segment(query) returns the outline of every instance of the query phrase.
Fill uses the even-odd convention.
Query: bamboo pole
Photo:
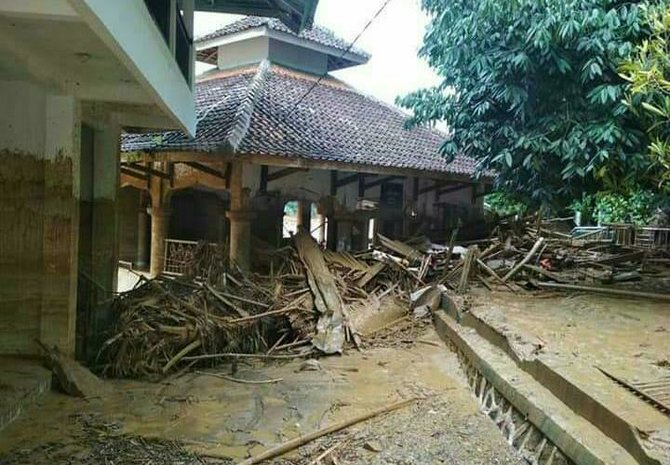
[[[520,263],[514,266],[512,270],[511,270],[501,279],[505,282],[515,275],[522,267],[528,263],[538,250],[544,242],[544,237],[539,237],[529,252]]]
[[[240,465],[253,465],[276,457],[284,454],[326,435],[342,430],[354,425],[392,411],[397,410],[417,401],[417,397],[392,404],[352,418],[333,425],[293,439],[270,449],[256,456],[247,459],[237,464]]]

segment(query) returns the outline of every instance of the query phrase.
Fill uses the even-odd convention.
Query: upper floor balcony
[[[126,128],[149,129],[181,129],[193,136],[195,130],[194,73],[193,22],[196,9],[214,12],[250,14],[278,17],[296,29],[310,23],[318,0],[1,0],[0,8],[0,80],[28,80],[44,86],[58,93],[73,95],[85,104],[90,104],[114,114],[120,124]]]

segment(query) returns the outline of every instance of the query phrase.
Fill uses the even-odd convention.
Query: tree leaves
[[[451,139],[441,147],[446,155],[461,153],[474,157],[481,171],[494,169],[499,173],[498,184],[508,192],[533,204],[563,205],[584,191],[593,191],[627,177],[646,174],[648,164],[642,153],[647,142],[633,105],[624,105],[621,100],[630,84],[618,74],[618,65],[650,34],[642,13],[648,1],[623,2],[610,0],[422,0],[423,8],[432,17],[420,53],[444,80],[439,88],[420,90],[398,100],[399,104],[414,111],[409,124],[420,124],[442,119],[448,123]]]
[[[623,63],[620,68],[623,76],[631,85],[628,91],[627,105],[642,121],[651,139],[648,152],[653,163],[650,171],[660,185],[670,192],[670,125],[670,83],[666,77],[670,75],[670,8],[665,3],[646,9],[645,23],[651,28],[651,36],[638,44],[635,54]]]

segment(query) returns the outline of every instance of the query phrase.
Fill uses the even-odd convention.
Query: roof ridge
[[[298,34],[293,31],[281,22],[279,19],[270,17],[247,16],[233,22],[226,24],[219,28],[195,38],[194,43],[196,44],[252,29],[265,27],[273,31],[293,36],[306,41],[313,42],[342,51],[346,50],[351,54],[360,56],[369,59],[370,55],[363,50],[357,47],[352,47],[348,41],[338,35],[331,29],[320,25],[314,24],[309,28],[305,29]]]
[[[248,131],[257,99],[264,86],[272,64],[267,60],[263,60],[258,67],[258,71],[252,79],[242,100],[237,109],[233,119],[234,123],[226,139],[235,153]]]

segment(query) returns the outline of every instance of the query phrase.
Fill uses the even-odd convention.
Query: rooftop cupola
[[[326,29],[318,26],[303,30],[300,34],[296,34],[280,21],[274,18],[246,17],[196,40],[197,60],[217,66],[221,70],[230,69],[257,63],[265,60],[304,72],[318,75],[337,70],[366,63],[369,59],[369,55],[361,50],[354,48],[349,49],[349,44]]]

